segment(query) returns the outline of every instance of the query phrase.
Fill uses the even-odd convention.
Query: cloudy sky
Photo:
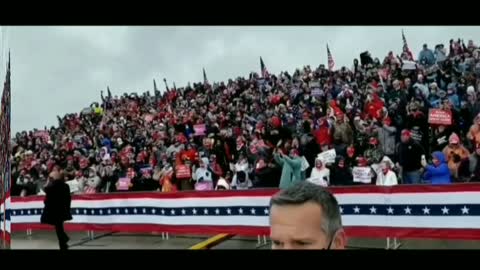
[[[40,27],[3,27],[3,44],[12,50],[12,135],[19,131],[40,128],[57,124],[56,115],[79,111],[91,103],[100,99],[100,90],[110,87],[114,95],[126,92],[153,90],[152,79],[156,79],[159,88],[163,88],[163,78],[167,78],[170,85],[174,82],[179,86],[202,80],[202,68],[205,67],[210,81],[221,81],[241,75],[246,77],[250,71],[259,71],[259,56],[263,57],[265,63],[271,72],[278,73],[283,70],[291,71],[308,64],[314,67],[327,62],[326,47],[328,42],[337,66],[351,66],[352,60],[365,50],[369,50],[373,56],[381,59],[391,50],[399,54],[402,48],[401,29],[405,30],[409,45],[416,56],[424,42],[431,47],[439,43],[447,44],[450,38],[474,39],[480,37],[480,27],[337,27],[326,26],[310,27],[159,27],[75,27],[44,26]],[[4,69],[0,68],[0,74],[4,79]]]

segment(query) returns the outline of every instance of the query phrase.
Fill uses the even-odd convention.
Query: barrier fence
[[[248,236],[269,235],[269,201],[271,196],[279,190],[273,189],[256,189],[244,191],[220,191],[161,193],[130,193],[86,194],[73,196],[72,205],[73,220],[66,223],[65,229],[71,231],[158,232],[180,234],[217,234],[222,233]],[[440,186],[418,185],[405,185],[390,187],[369,186],[351,187],[334,187],[330,189],[339,201],[343,224],[349,237],[370,238],[422,238],[480,240],[480,184],[455,184]],[[11,221],[11,230],[14,232],[53,229],[47,225],[40,224],[40,217],[43,210],[43,197],[39,196],[12,198],[11,208],[6,213]]]

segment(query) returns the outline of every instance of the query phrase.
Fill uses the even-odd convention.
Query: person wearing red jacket
[[[325,118],[322,118],[318,120],[318,124],[319,126],[313,133],[317,143],[321,146],[327,146],[332,144],[332,135],[328,123]]]

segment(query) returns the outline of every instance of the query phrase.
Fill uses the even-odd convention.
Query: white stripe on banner
[[[269,219],[265,216],[162,216],[140,215],[121,215],[99,216],[88,216],[74,215],[73,220],[67,223],[79,223],[102,224],[147,224],[170,225],[200,225],[223,226],[269,226]],[[39,223],[40,219],[40,216],[23,216],[15,217],[15,223]]]
[[[452,192],[418,193],[393,193],[386,197],[386,203],[389,204],[437,204],[441,205],[446,204],[480,204],[480,192]]]
[[[225,197],[203,198],[184,198],[164,199],[160,198],[156,199],[148,198],[117,199],[95,200],[73,200],[71,206],[73,208],[97,208],[120,207],[159,207],[170,208],[193,207],[191,206],[200,207],[218,207],[241,206],[256,207],[260,206],[264,207],[269,205],[270,197],[268,196],[263,197],[259,196],[257,197]],[[40,208],[44,207],[43,201],[34,201],[30,202],[17,202],[12,205],[12,210],[25,209]]]

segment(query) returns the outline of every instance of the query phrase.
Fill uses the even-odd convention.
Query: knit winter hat
[[[450,137],[449,138],[449,143],[452,144],[457,144],[461,141],[460,140],[457,134],[456,133],[452,133]]]

